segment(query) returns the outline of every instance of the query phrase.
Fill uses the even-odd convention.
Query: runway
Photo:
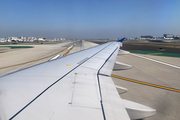
[[[146,105],[153,108],[157,109],[157,114],[154,116],[145,119],[148,120],[170,120],[168,119],[176,120],[180,119],[180,114],[179,116],[180,110],[180,93],[176,91],[165,89],[159,87],[149,86],[135,82],[124,80],[122,78],[127,78],[131,80],[140,81],[144,83],[147,83],[174,89],[179,91],[180,87],[180,69],[178,68],[180,65],[180,58],[168,57],[155,56],[149,55],[130,54],[126,55],[122,55],[117,57],[117,61],[132,65],[133,67],[132,69],[119,71],[113,71],[112,75],[123,77],[119,78],[111,77],[116,85],[124,87],[128,89],[128,92],[120,95],[122,98]],[[21,49],[13,51],[6,52],[4,53],[0,53],[0,76],[22,69],[50,60],[54,56],[59,54],[60,57],[85,49],[92,47],[97,45],[97,44],[85,41],[80,41],[76,42],[68,42],[59,44],[49,45],[44,45],[34,46],[34,48],[26,49]],[[74,46],[69,49],[67,49],[71,46]]]

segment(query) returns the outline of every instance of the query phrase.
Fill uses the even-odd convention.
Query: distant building
[[[135,38],[129,38],[129,40],[135,40]]]
[[[31,37],[27,37],[27,40],[31,40],[33,38]]]
[[[146,36],[141,36],[140,39],[143,40],[149,39],[153,39],[154,37],[150,35],[144,35]]]
[[[0,42],[6,42],[6,38],[0,38]]]
[[[172,34],[164,34],[162,35],[166,38],[173,38],[175,36]]]
[[[11,40],[18,40],[18,37],[11,37]]]
[[[45,41],[45,38],[38,38],[39,41]]]
[[[24,37],[22,36],[20,38],[22,41]]]
[[[174,35],[173,38],[176,39],[180,39],[180,35]]]
[[[27,38],[28,37],[23,37],[23,40],[26,40]]]

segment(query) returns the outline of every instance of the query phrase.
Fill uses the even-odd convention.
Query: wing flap
[[[101,109],[100,103],[100,99],[98,87],[97,77],[95,75],[91,74],[85,74],[79,73],[75,73],[75,75],[74,79],[72,83],[72,97],[71,102],[72,106],[86,107],[91,108],[97,109]],[[92,92],[89,92],[90,91]]]
[[[100,84],[101,88],[102,96],[103,106],[105,113],[106,120],[114,120],[118,119],[125,120],[130,120],[130,119],[127,113],[123,102],[119,95],[113,82],[111,78],[112,77],[110,77],[99,75]]]

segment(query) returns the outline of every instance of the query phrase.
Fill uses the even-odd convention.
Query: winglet
[[[127,39],[125,37],[115,42],[123,42],[125,40],[123,39]]]

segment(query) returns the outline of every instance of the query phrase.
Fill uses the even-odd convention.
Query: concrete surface
[[[0,68],[8,66],[22,63],[38,59],[43,58],[58,52],[59,51],[65,48],[64,45],[69,44],[71,43],[70,42],[58,44],[50,45],[29,45],[34,47],[35,48],[19,49],[15,49],[7,51],[3,53],[0,53]],[[0,69],[0,76],[22,69],[38,64],[49,60],[51,58],[49,58],[38,61],[18,66],[6,68],[7,69]],[[63,54],[62,52],[61,54]]]
[[[180,118],[180,93],[166,90],[149,86],[144,85],[131,82],[115,78],[113,78],[113,80],[117,86],[118,85],[124,87],[128,89],[127,93],[121,95],[122,98],[143,104],[156,109],[158,113],[154,116],[144,119],[147,120],[179,120]],[[175,68],[165,65],[151,61],[138,57],[131,55],[123,55],[117,57],[117,61],[120,61],[127,64],[133,65],[133,68],[128,70],[120,71],[114,71],[113,74],[117,75],[136,80],[142,81],[159,85],[161,85],[178,89],[180,89],[180,69]],[[172,64],[176,65],[180,65],[180,58],[165,57],[146,55],[141,55],[143,56],[158,60]]]

